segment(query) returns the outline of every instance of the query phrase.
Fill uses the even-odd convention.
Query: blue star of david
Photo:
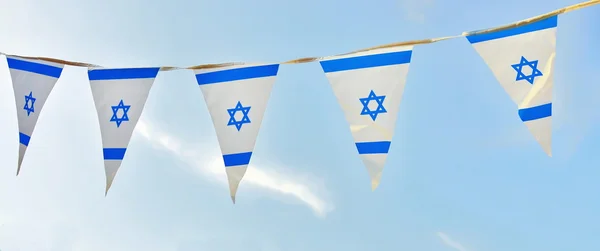
[[[235,125],[235,126],[239,132],[240,131],[243,124],[247,123],[251,123],[250,118],[249,120],[248,114],[251,108],[251,106],[245,107],[244,108],[239,100],[237,104],[234,109],[233,107],[232,109],[227,109],[228,112],[230,116],[227,126]],[[239,121],[236,120],[235,115],[238,111],[241,111],[243,115],[242,119]]]
[[[367,98],[359,98],[360,102],[363,104],[363,108],[360,114],[361,115],[369,115],[372,119],[374,122],[377,118],[377,115],[381,113],[387,113],[387,111],[383,105],[384,100],[386,96],[384,95],[380,96],[376,96],[376,95],[372,89],[370,93]],[[377,107],[374,112],[370,110],[369,105],[370,101],[374,101],[377,102]]]
[[[27,116],[30,116],[30,113],[36,112],[34,110],[34,105],[36,100],[37,99],[32,96],[32,92],[31,91],[29,95],[25,95],[25,104],[23,109],[26,111],[27,111]]]
[[[122,98],[117,106],[111,106],[113,113],[112,118],[111,116],[110,122],[115,122],[117,127],[119,128],[122,122],[127,121],[129,121],[128,115],[127,113],[129,110],[131,106],[132,105],[124,105]],[[119,119],[117,115],[117,114],[119,110],[123,110],[123,114]]]
[[[538,64],[538,60],[529,61],[525,58],[522,56],[520,60],[520,63],[511,65],[514,70],[517,71],[516,81],[525,80],[529,82],[530,84],[534,84],[534,78],[539,76],[543,76],[543,75],[541,71],[537,69]],[[525,75],[522,71],[523,66],[528,66],[532,69],[532,73],[529,75]]]

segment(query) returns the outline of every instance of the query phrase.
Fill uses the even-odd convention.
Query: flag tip
[[[371,185],[372,191],[374,191],[378,188],[379,184],[379,181],[377,180],[372,180],[372,184]]]
[[[233,203],[234,205],[236,201],[234,194],[233,196],[232,194],[231,199]]]
[[[549,148],[543,148],[543,150],[551,159],[552,155],[552,150]]]

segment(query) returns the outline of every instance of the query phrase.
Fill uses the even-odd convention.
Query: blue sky
[[[368,175],[355,150],[350,132],[330,87],[318,63],[281,66],[249,170],[239,189],[236,206],[230,202],[215,132],[201,94],[191,71],[160,72],[124,161],[108,196],[104,197],[104,176],[99,128],[85,69],[67,67],[45,106],[24,161],[20,177],[15,177],[18,145],[16,115],[10,77],[4,60],[0,64],[0,140],[0,251],[57,250],[184,250],[385,250],[470,251],[591,250],[600,248],[597,240],[600,204],[596,200],[600,142],[599,55],[600,30],[594,27],[600,20],[600,7],[596,6],[559,16],[554,99],[553,158],[547,157],[517,116],[516,107],[465,38],[415,47],[395,135],[380,187],[371,193]],[[310,0],[289,2],[272,0],[174,1],[37,1],[2,1],[0,9],[0,51],[15,54],[55,57],[113,67],[170,65],[181,66],[234,61],[257,62],[277,62],[298,57],[331,55],[391,42],[443,36],[506,24],[574,4],[577,0],[486,1],[470,0],[444,1],[437,0],[325,1]]]

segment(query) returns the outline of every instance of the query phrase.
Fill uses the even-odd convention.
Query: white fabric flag
[[[18,176],[20,171],[22,162],[36,124],[44,105],[60,76],[65,65],[57,63],[41,60],[28,59],[11,56],[7,56],[7,61],[13,84],[17,111],[19,134],[19,152],[17,174]]]
[[[106,179],[106,187],[105,194],[108,192],[124,157],[133,132],[145,105],[149,93],[160,68],[135,68],[113,69],[92,69],[88,71],[89,78],[95,105],[97,110],[102,139]]]
[[[333,57],[319,62],[329,81],[348,122],[359,154],[370,176],[372,190],[376,189],[379,184],[384,166],[394,133],[397,117],[412,54],[412,46],[381,49]]]
[[[272,88],[275,82],[279,64],[263,65],[253,65],[245,64],[216,68],[195,70],[196,78],[202,92],[212,119],[222,153],[230,190],[231,199],[235,204],[235,197],[240,182],[244,176],[251,158],[260,127]]]
[[[518,115],[525,124],[546,153],[551,157],[552,115],[552,94],[554,65],[556,49],[557,15],[519,27],[488,33],[484,33],[477,35],[467,36],[468,40],[490,68],[496,78],[518,107]]]

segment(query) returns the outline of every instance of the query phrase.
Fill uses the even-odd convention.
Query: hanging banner
[[[145,105],[148,95],[160,68],[156,67],[154,68],[135,68],[113,69],[93,69],[88,72],[92,93],[97,111],[102,139],[106,179],[106,187],[105,194],[108,192],[124,157],[133,132]]]
[[[494,32],[472,35],[466,37],[489,67],[501,85],[518,107],[518,115],[525,124],[546,153],[551,157],[552,115],[552,94],[554,67],[556,49],[557,15],[519,27]]]
[[[372,190],[376,189],[379,184],[394,133],[398,112],[404,89],[412,53],[412,46],[404,46],[357,53],[329,58],[320,62],[323,70],[329,81],[348,122],[359,154],[370,176]]]
[[[19,155],[18,160],[17,175],[19,175],[22,162],[36,124],[44,105],[60,76],[62,72],[64,65],[52,62],[41,60],[34,60],[11,56],[7,56],[7,61],[12,81],[17,111],[19,134]]]
[[[265,65],[253,65],[245,64],[225,67],[195,70],[196,78],[202,92],[214,125],[221,150],[228,179],[231,199],[235,204],[235,197],[240,182],[244,176],[251,158],[260,127],[272,88],[275,82],[279,64]]]

